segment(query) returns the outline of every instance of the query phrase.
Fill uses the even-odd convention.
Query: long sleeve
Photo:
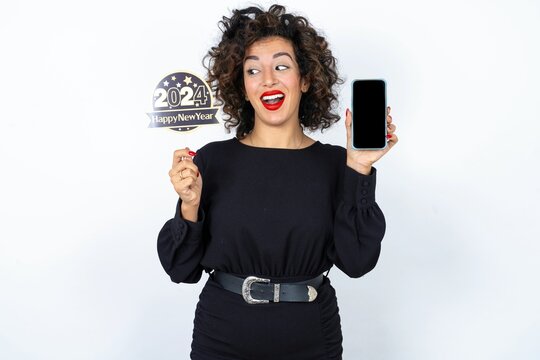
[[[350,167],[346,165],[343,174],[343,180],[340,184],[342,188],[339,195],[334,221],[334,240],[329,248],[328,256],[335,265],[351,278],[359,278],[373,269],[378,261],[381,249],[381,242],[385,234],[386,226],[384,215],[375,200],[376,168],[372,167],[371,175],[366,175],[359,173]]]
[[[166,222],[159,233],[157,243],[158,256],[163,267],[174,283],[196,283],[201,279],[203,268],[200,262],[204,254],[205,248],[205,243],[203,237],[203,227],[206,215],[203,206],[202,199],[198,210],[197,221],[193,222],[182,218],[181,213],[181,205],[182,201],[180,197],[177,204],[175,216]],[[199,153],[192,159],[198,167],[202,177],[203,175],[203,166],[201,166],[201,158]]]

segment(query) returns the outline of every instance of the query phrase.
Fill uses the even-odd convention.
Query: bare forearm
[[[198,210],[198,206],[196,206],[184,205],[182,202],[181,209],[181,214],[183,219],[188,220],[193,222],[197,222]]]

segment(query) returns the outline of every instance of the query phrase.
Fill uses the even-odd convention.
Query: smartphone
[[[377,150],[384,149],[387,145],[386,98],[386,82],[382,79],[356,79],[352,83],[352,148],[359,150]]]

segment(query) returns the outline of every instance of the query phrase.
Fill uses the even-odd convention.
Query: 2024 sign
[[[209,98],[207,88],[203,85],[198,85],[195,91],[189,86],[183,86],[179,88],[176,86],[168,88],[167,90],[163,88],[156,88],[154,94],[155,101],[154,104],[154,109],[168,108],[209,106],[208,102]]]
[[[204,80],[189,72],[176,72],[166,76],[159,82],[154,91],[153,96],[153,112],[147,113],[151,121],[150,120],[149,128],[166,128],[177,131],[188,131],[194,129],[200,125],[218,124],[216,116],[218,108],[213,106],[213,98],[208,85]]]

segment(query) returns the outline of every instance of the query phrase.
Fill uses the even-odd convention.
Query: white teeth
[[[261,98],[265,101],[267,101],[277,99],[283,98],[285,96],[282,94],[276,94],[274,95],[264,96]]]

